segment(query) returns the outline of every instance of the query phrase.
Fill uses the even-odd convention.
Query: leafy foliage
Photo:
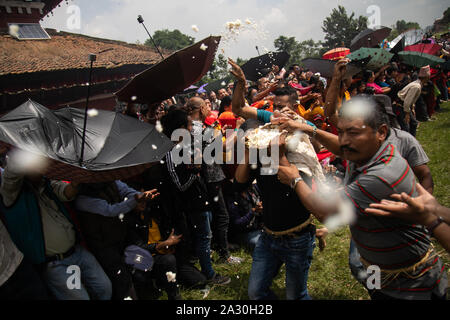
[[[388,38],[389,42],[390,41],[394,39],[399,35],[402,33],[411,29],[419,29],[421,28],[418,22],[407,22],[404,20],[400,20],[396,22],[396,23],[392,28],[391,34]]]
[[[156,45],[162,48],[170,50],[179,50],[184,48],[195,43],[195,39],[189,36],[182,33],[176,29],[172,31],[166,30],[156,30],[153,36],[153,40],[155,41]],[[149,46],[153,46],[151,39],[147,39],[144,44]]]
[[[352,39],[362,31],[367,29],[368,18],[364,16],[360,16],[356,19],[354,12],[348,17],[346,9],[342,6],[338,6],[338,8],[333,9],[331,15],[324,20],[322,29],[325,34],[325,40],[324,44],[327,50],[330,50],[337,47],[349,47]]]
[[[307,40],[299,42],[293,37],[279,36],[274,42],[275,48],[279,51],[284,51],[290,54],[290,58],[287,64],[289,66],[295,63],[300,63],[304,59],[310,57],[319,57],[325,52],[322,41],[316,42],[312,39]]]

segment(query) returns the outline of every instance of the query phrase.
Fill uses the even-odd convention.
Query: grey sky
[[[68,6],[63,1],[60,7],[55,9],[54,15],[44,19],[43,26],[71,32],[134,43],[138,40],[143,43],[148,37],[136,20],[139,13],[143,16],[147,27],[151,33],[159,29],[177,29],[199,40],[210,35],[226,34],[225,22],[239,20],[251,30],[242,32],[232,40],[223,41],[222,48],[226,56],[248,58],[257,54],[254,46],[258,45],[261,51],[274,49],[273,42],[279,35],[295,36],[298,41],[309,39],[323,40],[324,36],[321,28],[324,18],[330,15],[333,8],[342,5],[350,12],[355,12],[357,16],[362,15],[369,16],[366,9],[373,4],[380,8],[381,25],[390,26],[400,19],[417,22],[423,27],[432,25],[435,20],[442,17],[444,11],[450,4],[448,0],[305,0],[163,0],[69,0],[69,5],[75,4],[80,8],[81,28],[70,30],[67,25],[71,15],[67,12]],[[257,28],[250,27],[244,23],[247,18],[257,24]],[[191,25],[196,25],[200,31],[194,32]]]

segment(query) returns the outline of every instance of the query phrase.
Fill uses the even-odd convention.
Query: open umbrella
[[[437,55],[438,53],[442,48],[442,46],[437,44],[433,44],[429,43],[430,44],[422,43],[421,44],[417,44],[408,46],[404,48],[404,51],[411,51],[424,53],[432,55]]]
[[[450,70],[450,60],[447,61],[442,63],[441,65],[441,69],[446,72],[449,72]]]
[[[263,69],[271,69],[273,65],[277,65],[281,70],[289,60],[290,56],[287,52],[271,52],[251,59],[243,65],[241,67],[245,75],[247,80],[256,81],[260,78],[264,76],[265,70]]]
[[[197,88],[199,87],[192,85],[190,86],[184,90],[183,89],[183,94],[188,94],[194,92],[195,92],[199,89]]]
[[[115,94],[119,101],[150,104],[159,102],[180,93],[191,85],[199,81],[208,71],[212,64],[221,38],[211,36],[191,46],[176,52],[157,64],[137,75]]]
[[[308,58],[303,60],[302,59],[302,64],[313,72],[316,73],[320,73],[322,77],[327,78],[332,78],[334,71],[334,67],[337,61],[328,60],[324,59],[316,58]],[[352,62],[347,65],[347,71],[346,76],[353,76],[360,72],[361,68],[357,67]]]
[[[391,47],[390,52],[393,53],[397,53],[404,50],[405,47],[408,46],[413,45],[421,41],[424,35],[425,34],[423,30],[419,29],[413,29],[405,32],[401,34],[393,40],[391,42]]]
[[[361,48],[347,56],[347,57],[353,61],[360,61],[367,58],[370,58],[366,64],[365,63],[365,68],[373,70],[377,70],[388,64],[391,59],[393,58],[394,54],[390,53],[384,49],[378,48]]]
[[[207,93],[207,90],[206,92],[205,87],[209,84],[206,84],[202,85],[202,86],[198,88],[197,93]]]
[[[389,36],[391,29],[386,27],[382,27],[375,29],[367,29],[359,33],[351,42],[350,48],[352,52],[357,50],[362,47],[366,47],[370,48],[375,47],[379,47],[380,42]]]
[[[350,49],[340,47],[342,48],[336,48],[329,51],[324,54],[322,58],[324,59],[333,60],[339,60],[345,57],[349,54],[350,54]]]
[[[430,65],[430,67],[434,67],[439,64],[441,64],[446,61],[436,56],[435,56],[424,53],[411,51],[401,51],[403,52],[399,52],[400,60],[401,58],[402,63],[415,67],[420,68],[424,66]]]
[[[225,88],[232,79],[232,76],[225,76],[227,77],[217,80],[216,80],[208,84],[205,88],[206,89],[208,93],[212,91],[217,92],[219,89],[224,88]]]
[[[142,172],[156,162],[161,160],[167,152],[172,149],[173,143],[164,135],[158,132],[153,125],[141,122],[134,118],[110,111],[98,110],[98,114],[90,116],[87,121],[85,147],[83,160],[80,166],[82,134],[83,130],[84,110],[73,108],[65,108],[57,110],[50,110],[32,100],[28,101],[0,118],[0,140],[6,143],[24,150],[41,155],[48,159],[50,163],[46,170],[45,175],[51,179],[75,181],[86,183],[103,182],[127,178]]]

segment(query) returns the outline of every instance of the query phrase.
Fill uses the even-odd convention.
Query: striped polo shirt
[[[379,217],[365,213],[365,209],[372,203],[377,203],[384,199],[390,199],[391,194],[405,192],[413,197],[417,196],[415,176],[407,162],[397,151],[395,146],[386,140],[378,151],[366,165],[356,169],[355,164],[350,162],[346,174],[344,182],[344,195],[353,202],[357,216],[355,223],[350,228],[353,239],[362,258],[372,265],[376,265],[385,270],[405,268],[415,264],[423,258],[431,246],[430,238],[425,228],[420,225],[415,225],[403,220],[394,218]],[[429,299],[432,292],[442,296],[447,285],[446,275],[442,261],[437,257],[420,266],[414,274],[418,274],[426,268],[430,268],[428,272],[416,279],[411,279],[401,275],[383,287],[382,283],[382,292],[392,297],[404,299]]]

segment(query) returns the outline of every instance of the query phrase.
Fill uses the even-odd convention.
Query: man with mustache
[[[380,267],[380,286],[375,288],[367,288],[372,299],[445,299],[447,283],[447,279],[443,264],[433,249],[429,235],[436,222],[433,217],[421,225],[411,223],[405,220],[369,215],[364,210],[372,204],[389,198],[391,194],[404,192],[415,197],[417,193],[414,174],[407,162],[388,139],[390,134],[389,122],[385,113],[381,111],[373,97],[359,97],[345,103],[339,112],[338,123],[338,137],[339,147],[337,151],[349,162],[344,181],[345,186],[341,196],[351,201],[357,219],[350,227],[352,237],[360,254],[364,269],[374,266]],[[326,202],[305,183],[294,165],[280,165],[278,175],[282,183],[292,186],[306,208],[322,222],[339,210],[339,203]],[[280,120],[281,127],[293,131],[301,129],[294,121]]]

